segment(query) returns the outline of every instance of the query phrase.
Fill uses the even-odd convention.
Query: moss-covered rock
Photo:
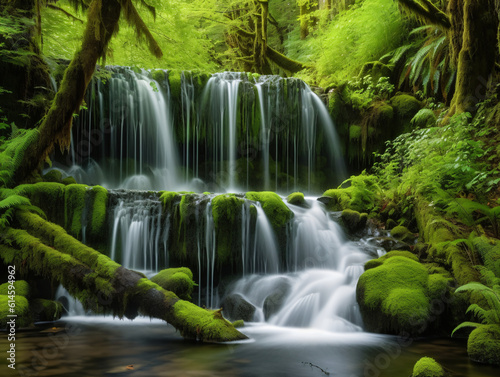
[[[432,358],[428,357],[424,357],[419,359],[415,365],[414,364],[413,372],[411,377],[441,377],[445,376],[445,372],[441,365]]]
[[[61,171],[57,170],[58,169],[53,169],[48,172],[42,177],[45,182],[54,182],[59,183],[63,180]]]
[[[367,330],[375,332],[393,334],[408,334],[412,336],[418,336],[439,325],[439,319],[431,317],[431,304],[432,298],[444,294],[444,292],[435,290],[441,289],[443,280],[439,278],[430,278],[426,267],[414,260],[414,256],[408,257],[394,254],[385,257],[383,263],[377,266],[373,266],[364,272],[360,278],[356,290],[357,298]]]
[[[500,365],[500,325],[483,325],[473,330],[469,336],[467,346],[467,351],[471,359],[477,362],[496,365]]]
[[[473,238],[472,242],[474,246],[481,258],[485,266],[494,273],[497,278],[500,278],[500,241],[497,239],[490,238],[484,235]]]
[[[390,235],[394,238],[401,241],[409,244],[413,244],[416,240],[416,236],[405,227],[403,226],[396,226],[391,230]]]
[[[193,281],[193,276],[191,270],[188,268],[182,267],[180,268],[171,268],[163,270],[150,279],[151,281],[157,284],[166,290],[174,293],[180,298],[184,300],[190,300],[193,298],[191,297],[194,287],[198,285]]]
[[[365,269],[366,270],[380,266],[389,258],[397,256],[400,256],[408,258],[413,260],[417,262],[419,261],[418,257],[409,251],[401,250],[392,250],[380,257],[375,259],[370,260],[366,262],[364,267]]]
[[[234,320],[241,320],[249,322],[253,320],[256,309],[254,305],[248,302],[241,294],[234,293],[224,298],[222,305],[224,313],[229,319]]]
[[[217,195],[212,200],[212,211],[216,233],[216,245],[218,260],[220,264],[225,264],[236,258],[237,252],[241,247],[241,239],[239,231],[240,227],[237,225],[241,219],[242,207],[245,203],[244,199],[230,194]]]
[[[31,301],[30,304],[30,308],[33,315],[35,321],[55,321],[61,318],[64,309],[62,304],[60,302],[38,298]]]
[[[437,120],[436,116],[432,110],[425,108],[420,110],[419,110],[411,120],[411,124],[413,128],[424,128],[428,127],[433,126],[435,125]]]
[[[341,218],[343,223],[349,232],[355,232],[365,227],[369,216],[365,213],[360,213],[356,211],[349,209],[344,209],[341,214]]]
[[[289,204],[301,206],[305,204],[305,198],[303,193],[299,192],[296,192],[289,195],[288,194],[287,201]]]
[[[265,213],[271,224],[276,231],[283,229],[288,221],[293,217],[293,213],[286,205],[283,201],[280,196],[273,192],[247,192],[246,197],[247,199],[260,202]]]
[[[62,179],[61,183],[65,185],[76,184],[78,183],[74,177],[70,176],[71,177],[67,177],[63,179]]]
[[[25,297],[16,294],[13,302],[11,299],[12,297],[8,295],[0,295],[0,328],[5,329],[9,320],[11,319],[8,315],[14,314],[18,316],[15,319],[15,327],[26,327],[32,324],[33,320],[29,309],[29,305],[28,301]],[[10,310],[11,308],[15,310],[13,314]]]
[[[351,209],[356,211],[369,213],[375,209],[379,204],[381,190],[376,177],[372,175],[363,174],[351,178],[336,189],[331,189],[324,192],[322,197],[317,200],[319,200],[326,204],[328,209],[334,211],[341,211],[345,209]],[[350,183],[350,186],[345,188],[341,187],[346,183]]]
[[[75,185],[69,185],[65,187],[65,195],[64,199],[65,213],[65,222],[64,228],[74,237],[81,240],[82,226],[82,217],[85,204],[85,197],[88,187],[88,186],[77,184]]]
[[[8,282],[1,285],[0,286],[0,295],[8,295],[9,290],[10,292],[14,291],[15,295],[19,295],[28,298],[30,297],[30,289],[29,285],[26,281],[22,280],[18,280],[13,283],[14,284],[8,283]],[[12,289],[8,288],[12,285],[13,285],[14,289]]]
[[[394,109],[394,113],[396,122],[396,126],[393,131],[393,137],[394,137],[402,133],[410,132],[411,128],[411,121],[416,114],[421,109],[422,105],[416,98],[410,95],[404,94],[400,94],[395,96],[391,100],[391,104]]]

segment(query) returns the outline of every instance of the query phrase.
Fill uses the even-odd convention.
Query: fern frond
[[[451,337],[452,335],[452,338],[456,331],[457,331],[463,328],[467,327],[471,327],[476,328],[482,326],[482,324],[473,322],[464,322],[460,324],[452,331]]]
[[[31,203],[29,199],[22,196],[16,195],[12,195],[0,201],[0,211],[4,211],[10,208],[18,207],[24,205],[31,205]]]

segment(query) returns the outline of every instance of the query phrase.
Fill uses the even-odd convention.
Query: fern
[[[486,220],[489,220],[494,236],[498,238],[499,234],[500,210],[500,206],[495,207],[491,207],[466,198],[457,198],[448,204],[447,213],[450,215],[457,215],[466,225],[471,226],[482,223]],[[482,215],[482,217],[476,216],[476,219],[474,216],[475,213]]]
[[[472,292],[481,295],[485,300],[486,305],[483,307],[478,304],[471,304],[465,313],[471,313],[481,322],[464,322],[456,327],[452,332],[452,336],[457,331],[465,327],[478,327],[484,325],[500,325],[500,285],[495,284],[492,288],[478,282],[472,282],[458,288],[455,292],[457,293],[466,292]]]

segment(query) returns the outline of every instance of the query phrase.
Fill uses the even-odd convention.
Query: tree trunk
[[[456,113],[469,112],[474,113],[476,104],[486,99],[487,92],[495,64],[498,51],[498,41],[497,37],[498,27],[498,16],[495,7],[494,0],[464,0],[463,5],[463,28],[461,46],[458,56],[456,87],[449,113],[449,117]],[[452,45],[457,48],[459,42],[452,40]]]
[[[6,264],[15,264],[21,275],[26,274],[38,274],[64,285],[69,292],[77,297],[85,307],[101,313],[111,313],[120,317],[134,318],[138,313],[166,321],[178,329],[183,337],[205,341],[232,341],[247,338],[222,317],[220,310],[216,311],[203,309],[189,302],[181,300],[173,293],[165,290],[139,273],[126,269],[107,257],[81,243],[66,233],[64,229],[57,225],[44,220],[37,215],[26,211],[17,210],[15,225],[24,229],[8,228],[0,233],[0,256]]]
[[[15,167],[13,178],[15,182],[20,183],[30,174],[35,171],[53,149],[54,143],[58,143],[62,149],[68,149],[70,142],[70,134],[73,115],[78,113],[88,84],[92,77],[97,62],[105,53],[107,45],[117,27],[120,15],[121,7],[117,0],[100,1],[95,0],[91,3],[88,13],[88,19],[81,49],[75,55],[65,73],[59,90],[47,115],[39,128],[39,135],[36,142],[32,143],[32,147],[27,149],[20,164]]]

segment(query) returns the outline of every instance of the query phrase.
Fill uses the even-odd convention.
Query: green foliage
[[[180,268],[172,268],[166,269],[161,271],[153,277],[151,279],[152,282],[157,284],[166,290],[174,293],[180,298],[184,300],[191,300],[191,297],[194,287],[198,285],[192,280],[193,278],[192,272],[187,268],[182,267]]]
[[[466,198],[458,198],[451,201],[446,209],[447,213],[461,219],[466,225],[471,226],[478,224],[483,224],[485,220],[488,220],[495,237],[499,238],[500,224],[500,206],[491,207]]]
[[[168,67],[170,69],[202,70],[213,71],[217,69],[217,64],[214,59],[214,42],[207,37],[214,34],[222,39],[222,28],[217,23],[221,18],[220,14],[215,13],[215,0],[201,1],[197,0],[187,2],[179,0],[173,0],[168,2],[154,1],[146,2],[156,9],[155,13],[149,12],[150,7],[138,7],[142,19],[164,53],[162,58],[158,59],[152,56],[148,50],[148,45],[137,39],[137,29],[121,21],[119,33],[112,40],[109,45],[106,61],[113,64],[146,68]],[[61,58],[70,59],[81,44],[81,38],[85,25],[73,17],[69,17],[61,11],[51,8],[46,8],[42,11],[44,34],[44,53],[50,57],[57,59]],[[74,13],[74,8],[69,0],[60,0],[57,6],[69,13]]]
[[[405,34],[405,26],[396,3],[383,0],[366,0],[357,3],[350,8],[338,14],[330,21],[326,19],[325,24],[320,26],[307,40],[300,44],[296,41],[287,45],[289,51],[296,53],[290,56],[298,60],[314,62],[318,75],[325,78],[321,85],[326,86],[337,79],[357,74],[364,63],[378,58],[398,46]]]
[[[465,327],[472,327],[476,328],[482,325],[500,325],[500,286],[497,280],[497,284],[493,285],[491,288],[479,282],[472,282],[460,287],[455,291],[456,293],[467,292],[475,293],[484,299],[481,304],[476,304],[474,303],[469,306],[466,313],[472,313],[479,322],[464,322],[459,325],[453,330],[452,335],[457,331]]]
[[[260,202],[265,213],[273,228],[277,231],[284,229],[287,222],[293,217],[293,213],[286,205],[283,201],[276,193],[272,192],[246,192],[246,198],[251,200]]]
[[[30,58],[35,54],[28,48],[31,42],[27,33],[25,31],[34,26],[34,21],[26,17],[9,14],[5,6],[2,6],[2,10],[0,14],[0,34],[2,37],[0,43],[0,61],[20,66],[27,66],[30,62]]]
[[[489,191],[494,187],[499,170],[487,171],[484,158],[489,151],[481,141],[476,141],[474,135],[478,129],[476,125],[470,121],[470,114],[464,113],[453,117],[447,126],[414,130],[410,133],[401,135],[387,145],[385,153],[378,156],[380,162],[374,165],[374,170],[386,188],[397,188],[397,192],[402,193],[411,192],[421,194],[425,197],[440,197],[447,200],[456,196],[461,192],[471,192],[479,196]]]
[[[419,27],[413,30],[409,35],[415,39],[408,44],[399,47],[387,54],[384,58],[390,58],[390,63],[394,65],[403,65],[399,78],[398,84],[398,88],[404,88],[406,84],[415,91],[413,92],[421,91],[426,96],[437,96],[446,100],[449,95],[455,81],[456,75],[456,71],[450,66],[449,47],[449,41],[446,34],[442,29],[432,25]]]

